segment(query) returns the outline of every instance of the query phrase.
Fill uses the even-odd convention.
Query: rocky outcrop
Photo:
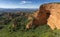
[[[45,4],[41,5],[38,11],[33,13],[32,15],[34,18],[32,22],[32,25],[41,25],[48,24],[51,28],[53,31],[55,28],[60,29],[60,4],[58,3],[48,3],[50,4]],[[29,27],[29,26],[28,25],[28,27]]]

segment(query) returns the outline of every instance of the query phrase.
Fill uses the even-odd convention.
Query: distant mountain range
[[[10,9],[4,8],[0,8],[0,13],[3,12],[14,12],[21,11],[25,12],[23,11],[29,12],[36,11],[38,9],[36,8],[20,8]]]

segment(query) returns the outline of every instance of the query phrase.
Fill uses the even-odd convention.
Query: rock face
[[[32,14],[32,15],[34,18],[32,22],[32,25],[41,25],[48,24],[51,28],[53,31],[55,28],[60,29],[60,4],[56,3],[48,3],[50,4],[45,4],[41,5],[38,11]]]
[[[46,14],[47,23],[51,28],[52,29],[54,30],[55,28],[60,29],[60,4],[56,3],[49,3],[51,4],[46,4],[41,6],[40,8],[40,12],[42,12]]]

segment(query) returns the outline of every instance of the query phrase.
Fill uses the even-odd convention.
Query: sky
[[[45,3],[54,2],[60,2],[60,0],[0,0],[0,8],[39,8],[40,5]]]

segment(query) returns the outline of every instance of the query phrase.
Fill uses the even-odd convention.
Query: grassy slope
[[[53,31],[46,25],[42,26],[40,26],[34,29],[33,28],[27,31],[25,30],[23,31],[19,30],[15,32],[9,32],[8,29],[7,25],[4,29],[0,30],[0,37],[60,37],[60,30],[55,30]]]

